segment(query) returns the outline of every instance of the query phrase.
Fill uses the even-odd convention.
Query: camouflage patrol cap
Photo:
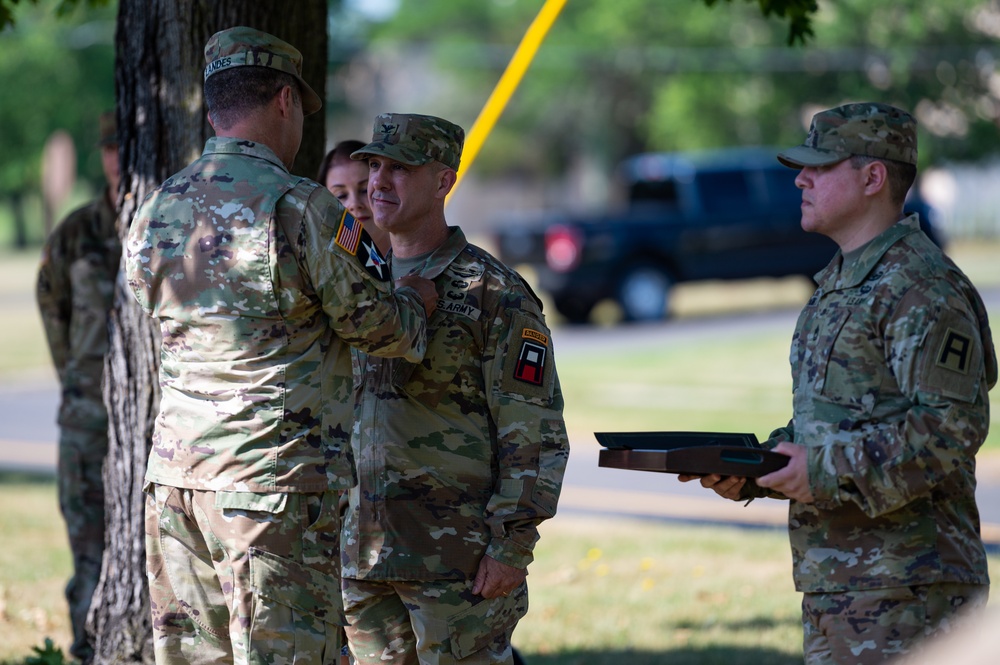
[[[790,169],[834,164],[855,155],[859,155],[891,160],[917,165],[917,144],[916,121],[910,114],[892,106],[879,103],[852,103],[814,114],[808,135],[803,145],[793,147],[778,154],[777,159]]]
[[[118,144],[119,140],[117,135],[116,122],[116,117],[114,111],[105,111],[99,117],[99,137],[98,146],[108,146]]]
[[[302,55],[296,48],[272,35],[249,27],[238,26],[215,33],[208,41],[205,47],[205,57],[207,65],[204,71],[205,80],[217,72],[234,67],[243,66],[269,67],[292,75],[299,83],[302,95],[303,113],[307,115],[317,111],[323,106],[320,98],[304,80],[301,75]]]
[[[351,154],[351,158],[357,160],[365,159],[369,155],[381,155],[405,164],[419,166],[435,160],[454,170],[458,170],[465,136],[464,130],[460,126],[438,117],[424,115],[387,113],[377,116],[374,123],[372,142]]]

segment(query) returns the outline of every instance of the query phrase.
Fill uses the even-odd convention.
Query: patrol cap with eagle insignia
[[[244,26],[239,26],[216,32],[208,41],[205,47],[206,67],[203,74],[205,80],[217,72],[239,66],[251,66],[272,68],[292,75],[299,83],[302,96],[303,114],[308,115],[317,111],[322,107],[322,101],[313,89],[306,83],[301,74],[302,58],[301,52],[286,42],[260,30]]]
[[[890,105],[879,103],[852,103],[817,113],[813,116],[809,133],[804,143],[779,153],[777,158],[783,165],[797,169],[835,164],[856,155],[885,159],[917,165],[917,144],[916,121],[909,113]]]
[[[351,159],[364,160],[369,155],[380,155],[408,165],[417,166],[437,161],[454,170],[459,168],[465,133],[461,127],[447,120],[433,116],[414,114],[386,113],[375,117],[372,142],[351,154]]]

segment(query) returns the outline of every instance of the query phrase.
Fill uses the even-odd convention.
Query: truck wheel
[[[626,271],[619,284],[617,298],[625,321],[637,322],[662,320],[666,317],[668,309],[668,299],[673,280],[662,268],[651,264],[639,264]]]
[[[571,324],[585,324],[589,322],[590,314],[593,308],[593,304],[574,297],[564,297],[554,299],[554,305],[557,311]]]

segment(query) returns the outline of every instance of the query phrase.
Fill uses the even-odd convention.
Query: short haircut
[[[362,148],[367,144],[358,140],[348,139],[340,142],[325,155],[318,170],[317,177],[317,181],[324,184],[329,170],[335,165],[343,163],[350,163],[354,161],[350,157],[352,153]]]
[[[242,66],[215,72],[204,82],[204,94],[209,113],[216,127],[223,130],[230,129],[241,119],[251,112],[266,105],[286,86],[292,87],[294,103],[301,104],[301,94],[297,80],[290,74],[266,67]]]
[[[906,195],[916,179],[917,169],[915,165],[900,161],[863,155],[851,155],[850,160],[852,168],[859,169],[865,165],[877,161],[883,163],[886,167],[890,196],[894,203],[902,206],[905,201]]]

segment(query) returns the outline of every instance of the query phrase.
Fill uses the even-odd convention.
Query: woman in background
[[[317,179],[321,183],[336,197],[353,217],[362,223],[383,256],[390,248],[388,233],[377,227],[373,221],[367,190],[369,169],[367,161],[351,160],[351,153],[365,146],[363,142],[355,140],[345,140],[340,142],[326,154],[321,163]]]

